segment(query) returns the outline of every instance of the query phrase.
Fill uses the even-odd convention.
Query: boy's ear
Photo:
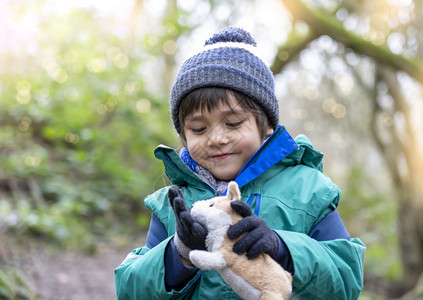
[[[270,126],[269,126],[266,133],[266,137],[268,137],[274,133],[274,129]]]
[[[227,196],[230,201],[239,200],[241,199],[241,194],[237,183],[233,181],[231,181],[228,185],[228,189]]]

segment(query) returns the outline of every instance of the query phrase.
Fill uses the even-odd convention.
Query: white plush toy
[[[238,186],[235,182],[230,182],[228,188],[227,196],[210,199],[196,202],[191,209],[191,214],[208,229],[208,234],[206,238],[206,246],[208,251],[198,250],[194,250],[189,253],[189,258],[194,265],[203,270],[218,270],[224,280],[238,295],[244,299],[259,299],[263,300],[278,299],[287,299],[291,293],[292,289],[292,278],[290,273],[285,270],[267,254],[261,254],[257,258],[249,260],[246,255],[239,255],[233,252],[232,248],[235,242],[240,239],[232,240],[228,238],[227,233],[229,226],[238,222],[242,217],[232,209],[230,203],[235,200],[241,200],[241,195]]]

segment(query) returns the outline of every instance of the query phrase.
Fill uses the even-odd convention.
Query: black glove
[[[176,230],[174,241],[176,248],[180,255],[188,259],[190,251],[195,249],[204,250],[206,249],[205,243],[205,239],[207,235],[207,229],[201,224],[197,222],[191,214],[189,209],[183,197],[182,191],[176,186],[171,186],[168,192],[168,198],[172,207],[175,216]]]
[[[228,237],[232,239],[236,239],[244,233],[247,234],[234,244],[233,251],[238,254],[247,253],[247,259],[253,259],[263,253],[267,253],[273,258],[275,258],[278,248],[278,237],[276,233],[270,229],[264,220],[253,214],[249,206],[245,203],[239,200],[237,200],[230,203],[232,208],[244,218],[235,224],[230,226],[227,233]]]

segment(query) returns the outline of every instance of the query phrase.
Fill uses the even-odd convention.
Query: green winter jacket
[[[322,162],[323,154],[314,150],[308,138],[299,135],[294,142],[283,127],[279,127],[276,131],[240,172],[248,173],[247,177],[236,177],[240,187],[243,202],[252,197],[251,207],[282,239],[289,249],[294,266],[293,285],[294,298],[303,299],[357,299],[363,287],[363,273],[362,264],[365,247],[359,239],[340,239],[318,242],[307,235],[313,227],[338,205],[340,194],[338,187],[322,172]],[[175,232],[174,215],[167,198],[168,186],[145,198],[145,203],[165,226],[169,237],[153,248],[141,247],[131,252],[128,257],[115,271],[116,292],[119,299],[240,299],[222,279],[217,271],[198,271],[192,280],[180,290],[166,290],[164,257],[166,249]],[[155,156],[163,161],[166,173],[172,183],[181,187],[188,207],[195,201],[214,197],[214,191],[184,164],[175,151],[168,147],[160,146],[155,151]]]

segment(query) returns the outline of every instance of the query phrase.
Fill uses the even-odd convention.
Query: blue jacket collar
[[[241,170],[234,181],[241,187],[250,182],[262,174],[274,165],[279,162],[298,148],[297,144],[284,127],[279,125],[274,132],[251,158]]]

